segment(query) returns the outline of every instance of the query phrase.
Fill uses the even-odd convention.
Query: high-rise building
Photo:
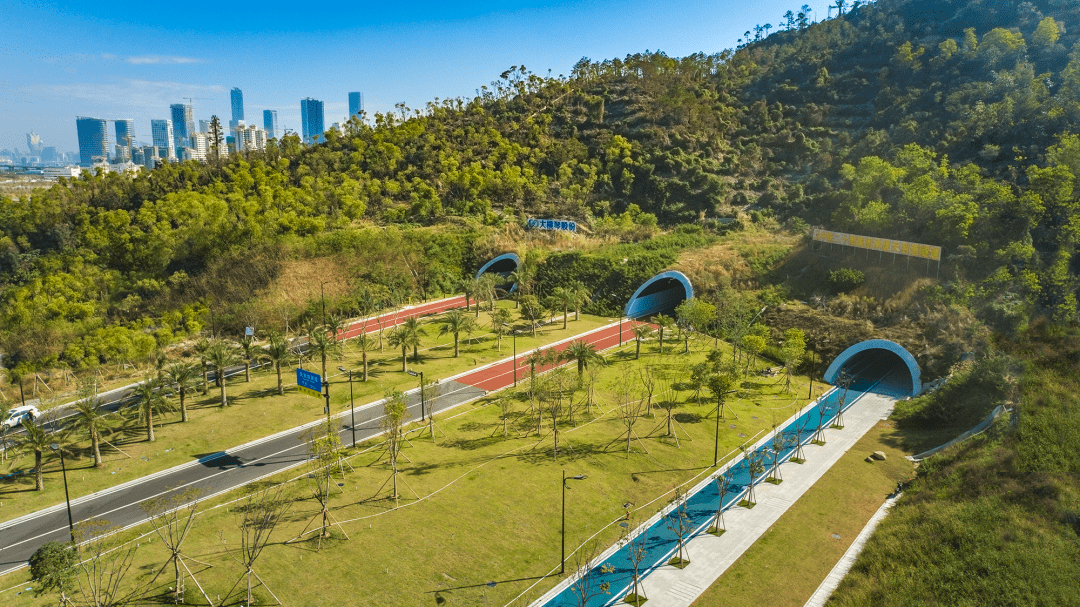
[[[206,133],[210,133],[210,128],[211,120],[199,120],[199,127],[198,132]]]
[[[115,121],[115,128],[117,152],[117,157],[122,157],[131,158],[131,149],[135,141],[134,123],[134,119],[119,119]],[[127,149],[126,153],[118,152],[121,147]]]
[[[176,156],[175,139],[173,124],[171,120],[151,120],[152,138],[153,144],[157,149],[158,156],[169,160],[175,160]]]
[[[359,117],[360,113],[363,109],[363,96],[361,92],[351,92],[348,94],[349,108],[349,118],[355,116]]]
[[[142,154],[143,166],[149,169],[152,169],[156,167],[161,156],[160,149],[156,146],[144,146],[142,149]]]
[[[43,145],[40,136],[33,132],[26,134],[27,145],[31,155],[36,156],[40,156],[44,146]]]
[[[301,101],[302,123],[302,135],[304,143],[311,144],[315,142],[316,138],[321,139],[324,132],[324,121],[323,102],[309,97]]]
[[[230,127],[237,126],[238,122],[245,119],[243,103],[243,94],[241,89],[234,87],[231,91],[231,109],[232,119],[230,122]]]
[[[189,104],[172,104],[170,107],[174,138],[173,149],[178,149],[186,145],[186,139],[195,131],[192,106]]]
[[[107,120],[88,117],[76,117],[77,129],[80,152],[80,165],[88,167],[96,163],[106,162],[108,157],[109,143],[107,124]]]
[[[277,112],[276,110],[263,110],[263,120],[264,124],[263,127],[269,138],[277,138],[277,127],[278,123]]]
[[[240,152],[264,150],[268,138],[265,130],[255,125],[245,125],[241,122],[239,126],[233,128],[232,135],[235,151]]]

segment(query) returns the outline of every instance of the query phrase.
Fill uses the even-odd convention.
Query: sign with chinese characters
[[[818,229],[813,230],[813,240],[823,242],[882,252],[897,253],[913,257],[941,262],[941,247],[939,246],[901,241],[882,238],[855,235]]]
[[[296,370],[297,384],[300,392],[318,398],[322,397],[322,382],[319,374],[297,368]]]
[[[527,220],[527,227],[535,229],[543,229],[576,232],[577,225],[575,221],[544,219],[535,219],[531,218]]]

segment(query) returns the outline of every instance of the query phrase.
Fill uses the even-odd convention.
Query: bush
[[[864,273],[858,270],[847,268],[841,268],[830,272],[828,279],[831,288],[837,293],[843,293],[848,292],[862,285],[865,281],[865,277]]]

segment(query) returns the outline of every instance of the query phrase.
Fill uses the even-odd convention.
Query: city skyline
[[[730,49],[756,23],[778,23],[786,10],[797,10],[802,3],[763,0],[752,7],[732,2],[607,0],[560,2],[533,0],[449,6],[424,2],[399,10],[331,2],[315,10],[326,19],[311,19],[304,7],[285,7],[287,19],[260,20],[244,28],[205,23],[197,27],[177,24],[174,13],[163,7],[119,1],[108,5],[59,3],[54,0],[11,0],[4,11],[20,27],[4,42],[5,94],[0,100],[0,148],[26,153],[25,133],[36,132],[44,144],[69,151],[77,150],[77,133],[69,126],[76,115],[135,119],[139,132],[145,133],[150,120],[162,118],[170,104],[191,104],[197,120],[217,115],[226,126],[231,118],[231,88],[242,88],[246,113],[278,110],[278,129],[301,130],[298,98],[324,99],[327,124],[343,120],[349,115],[348,96],[361,83],[367,115],[393,111],[396,102],[420,109],[430,100],[469,97],[512,65],[524,64],[539,76],[567,74],[583,55],[599,60],[659,49],[673,56]],[[816,19],[826,16],[825,1],[810,1]],[[196,1],[194,7],[213,15],[222,6]],[[259,12],[261,4],[240,2],[236,11]],[[69,32],[97,32],[92,36],[69,36]],[[123,50],[113,41],[126,40]]]

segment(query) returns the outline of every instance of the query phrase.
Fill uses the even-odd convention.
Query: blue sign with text
[[[296,370],[297,384],[300,392],[318,398],[322,397],[322,382],[319,374],[297,368]]]
[[[577,227],[576,222],[563,220],[541,219],[533,219],[531,218],[527,220],[528,228],[556,230],[575,232]]]

